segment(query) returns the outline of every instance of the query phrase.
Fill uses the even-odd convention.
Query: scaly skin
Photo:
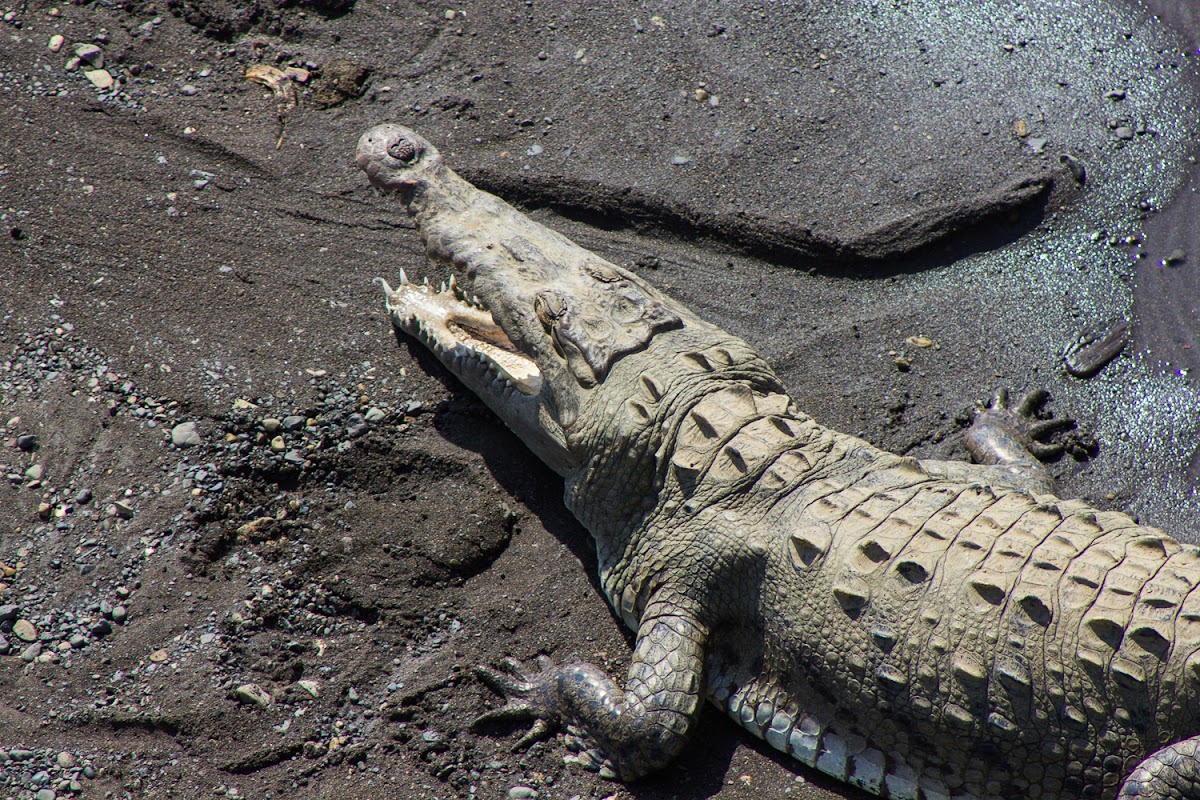
[[[563,728],[575,761],[615,779],[632,780],[671,762],[695,727],[701,697],[710,699],[751,732],[810,766],[887,798],[1197,798],[1200,717],[1200,552],[1125,516],[1060,498],[1030,448],[1055,424],[1031,419],[1042,398],[1034,396],[1010,409],[1003,394],[979,414],[966,439],[978,464],[907,459],[819,425],[796,407],[769,366],[742,341],[707,323],[633,275],[546,229],[456,176],[427,141],[399,125],[381,125],[361,137],[357,160],[375,186],[400,193],[435,261],[458,268],[479,298],[410,284],[385,289],[394,325],[423,342],[565,479],[566,503],[596,539],[603,591],[637,638],[628,674],[620,685],[589,663],[527,670],[515,662],[479,672],[509,703],[481,719],[533,719],[526,741]]]

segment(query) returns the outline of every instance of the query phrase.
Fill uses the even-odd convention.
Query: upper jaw
[[[477,298],[468,298],[452,280],[435,290],[429,283],[412,284],[401,270],[399,285],[393,288],[380,278],[386,297],[386,306],[395,327],[423,344],[464,384],[482,399],[542,460],[561,474],[566,475],[580,465],[568,445],[557,402],[536,361],[516,345]]]

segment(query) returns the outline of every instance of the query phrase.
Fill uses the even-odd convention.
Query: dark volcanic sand
[[[564,766],[557,741],[512,754],[515,731],[470,731],[469,721],[497,701],[468,671],[506,656],[591,660],[620,675],[630,642],[596,590],[589,537],[561,507],[561,485],[484,408],[413,347],[392,337],[373,276],[427,271],[419,239],[394,202],[373,195],[351,163],[355,138],[378,120],[402,120],[435,141],[464,175],[529,207],[538,218],[661,286],[762,349],[817,418],[901,453],[961,458],[962,410],[997,385],[1050,388],[1056,412],[1074,415],[1100,442],[1095,459],[1054,463],[1065,493],[1136,513],[1192,541],[1200,515],[1186,472],[1199,436],[1193,379],[1158,365],[1168,343],[1193,344],[1197,225],[1187,200],[1175,201],[1196,136],[1195,12],[1158,0],[1184,37],[1127,3],[976,3],[950,13],[866,3],[855,11],[689,2],[581,12],[582,3],[360,3],[194,0],[50,5],[0,5],[0,443],[0,633],[0,750],[7,793],[29,798],[40,781],[69,795],[73,778],[86,796],[502,797],[516,785],[549,797],[849,797],[856,793],[788,761],[706,709],[697,742],[663,775],[626,788]],[[1097,377],[1084,382],[1061,373],[1061,345],[1081,328],[1131,315],[1139,286],[1135,342]],[[254,63],[311,70],[281,128],[279,102],[242,76]],[[1186,246],[1190,257],[1157,285],[1121,239],[1145,233],[1150,253]],[[63,66],[79,43],[96,43],[119,86],[105,91]],[[326,109],[338,57],[370,68],[362,95]],[[202,444],[177,448],[169,432],[194,421]],[[1059,161],[1064,152],[1088,165],[1082,189]]]

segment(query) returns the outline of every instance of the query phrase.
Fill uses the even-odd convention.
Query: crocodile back
[[[935,479],[915,460],[892,456],[845,436],[844,468],[799,482],[759,522],[775,532],[763,570],[757,610],[761,646],[735,636],[713,654],[709,689],[740,723],[776,746],[834,775],[886,796],[1036,796],[1114,796],[1121,781],[1149,751],[1198,732],[1200,716],[1200,557],[1197,550],[1123,515],[1046,495]]]

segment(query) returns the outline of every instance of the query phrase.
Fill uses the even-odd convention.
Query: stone
[[[539,797],[539,793],[534,788],[518,785],[510,788],[506,795],[511,800],[535,800]]]
[[[25,478],[31,481],[40,481],[44,475],[44,466],[41,464],[34,464],[25,470],[24,475]]]
[[[290,432],[298,430],[306,426],[307,418],[301,415],[289,415],[283,419],[281,423],[284,430]]]
[[[25,434],[17,436],[16,441],[17,448],[24,452],[31,452],[38,448],[38,440],[36,436],[32,434]]]
[[[286,443],[284,439],[281,435],[276,435],[270,442],[270,448],[273,452],[280,453],[286,449]]]
[[[97,89],[104,90],[110,89],[114,84],[113,76],[106,69],[93,69],[84,71],[85,76]]]
[[[238,702],[247,705],[256,705],[262,707],[266,707],[270,705],[272,701],[271,695],[267,691],[257,684],[250,683],[240,685],[233,690],[232,695]]]
[[[63,769],[73,769],[77,764],[77,759],[73,754],[67,751],[62,751],[57,755],[56,760],[57,765]]]
[[[23,650],[20,655],[21,659],[26,662],[31,663],[35,661],[42,653],[42,646],[40,642],[35,642]]]
[[[102,49],[94,44],[84,43],[76,46],[74,50],[75,56],[83,63],[85,63],[96,69],[101,69],[104,65],[104,57]]]
[[[276,433],[281,429],[282,425],[281,421],[278,418],[268,417],[262,420],[262,428],[268,433]]]
[[[25,642],[34,642],[38,637],[38,632],[35,626],[27,619],[18,619],[13,623],[12,633]]]
[[[169,657],[169,653],[164,649],[159,649],[152,652],[149,657],[149,661],[156,663],[163,663],[167,661]]]
[[[384,412],[378,408],[372,407],[364,415],[365,420],[370,423],[377,423],[383,420],[387,416]]]
[[[186,96],[194,96],[200,92],[199,88],[191,84],[185,84],[180,89],[180,93]]]
[[[120,500],[113,503],[111,507],[112,511],[111,514],[119,517],[123,519],[130,519],[133,515],[133,507],[127,501]]]
[[[64,37],[60,34],[56,34],[51,36],[48,43],[49,52],[56,53],[60,51],[64,43]]]
[[[172,443],[179,448],[198,446],[202,444],[201,438],[195,422],[189,421],[177,425],[172,429],[171,434]]]

